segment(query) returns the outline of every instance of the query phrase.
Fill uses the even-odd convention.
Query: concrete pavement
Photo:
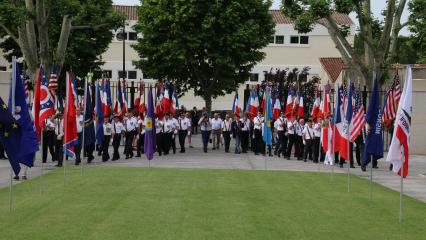
[[[330,173],[332,167],[310,162],[297,161],[293,159],[289,161],[283,158],[256,156],[250,152],[247,154],[233,154],[233,141],[231,141],[231,153],[225,153],[223,147],[219,150],[210,150],[207,154],[202,151],[199,135],[193,137],[194,148],[187,148],[184,154],[179,153],[179,148],[177,153],[159,157],[157,153],[154,158],[150,163],[150,167],[185,168],[233,169],[258,170],[274,170],[297,171],[318,172],[317,171]],[[404,182],[404,194],[410,196],[426,203],[426,175],[422,175],[426,173],[426,156],[415,155],[410,158],[409,176]],[[379,161],[379,169],[374,169],[373,180],[377,183],[399,192],[400,186],[400,178],[388,169],[389,164],[383,159]],[[98,158],[90,165],[85,164],[84,167],[104,166],[127,167],[148,167],[148,162],[145,156],[126,160],[122,154],[122,160],[113,162],[109,161],[103,164]],[[10,166],[8,161],[0,160],[0,188],[9,186]],[[27,172],[30,179],[41,175],[41,158],[39,153],[36,158],[35,166]],[[363,173],[358,166],[356,169],[350,169],[350,173],[362,178],[369,179],[369,171]],[[44,165],[44,173],[48,172],[55,169],[54,164],[50,162]],[[342,169],[335,165],[334,169],[336,173],[347,173],[347,168]],[[72,166],[74,161],[63,161]],[[14,181],[14,184],[18,184],[22,181]],[[122,153],[122,147],[119,152]]]

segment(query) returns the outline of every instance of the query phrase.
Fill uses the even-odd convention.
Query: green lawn
[[[8,188],[0,189],[0,239],[27,240],[44,239],[97,239],[101,240],[148,239],[297,239],[357,239],[425,239],[426,214],[426,204],[405,196],[405,221],[402,226],[398,224],[399,193],[374,184],[374,203],[369,207],[368,194],[368,181],[352,176],[352,193],[347,193],[346,175],[337,175],[332,183],[329,174],[275,171],[211,170],[191,169],[125,168],[99,167],[86,169],[85,174],[82,178],[78,168],[68,168],[69,173],[67,185],[63,185],[63,170],[57,170],[45,176],[45,193],[41,197],[39,191],[39,178],[17,185],[14,189],[14,212],[9,214],[8,205]]]

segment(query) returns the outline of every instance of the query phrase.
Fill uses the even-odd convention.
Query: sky
[[[383,20],[383,16],[381,16],[381,12],[386,6],[386,0],[373,0],[375,1],[371,1],[372,9],[374,16],[379,18],[379,19]],[[141,0],[113,0],[114,4],[133,5],[139,4]],[[409,14],[406,5],[406,8],[402,16],[401,23],[404,23],[407,19]],[[273,4],[272,9],[279,9],[280,4],[281,0],[273,0]],[[409,35],[409,32],[405,27],[401,32],[400,34],[403,35]],[[352,14],[350,16],[355,23],[357,23],[356,15]]]

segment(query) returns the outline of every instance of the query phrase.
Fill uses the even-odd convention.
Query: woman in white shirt
[[[105,118],[103,128],[104,135],[102,151],[102,161],[105,162],[109,160],[110,158],[108,150],[113,130],[113,128],[110,122],[109,123],[109,118]]]

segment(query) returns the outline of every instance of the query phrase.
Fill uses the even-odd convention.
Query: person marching
[[[315,123],[313,126],[313,131],[314,131],[313,135],[314,137],[313,154],[313,162],[317,164],[320,159],[321,147],[320,141],[322,128],[321,127],[322,123],[321,122],[321,117],[317,118],[316,117],[313,119]]]
[[[126,135],[125,149],[126,159],[133,158],[133,146],[132,146],[134,138],[136,135],[137,119],[133,116],[133,112],[128,110],[127,119],[125,119],[125,130],[126,128],[125,137]]]
[[[235,154],[239,154],[241,153],[241,149],[240,145],[241,145],[242,130],[244,126],[244,124],[240,119],[238,115],[234,115],[234,121],[232,121],[231,126],[232,136],[235,140]]]
[[[286,153],[286,142],[287,144],[286,138],[287,138],[285,134],[286,134],[286,121],[285,121],[283,112],[281,112],[280,117],[275,121],[274,125],[276,129],[278,137],[277,152],[278,157],[281,157],[281,153],[284,157]]]
[[[242,119],[239,121],[241,121],[243,126],[242,125],[240,136],[241,143],[242,153],[247,153],[247,151],[249,148],[250,129],[250,120],[247,115],[248,114],[244,114]]]
[[[296,127],[296,154],[297,160],[303,160],[304,150],[303,139],[302,134],[303,136],[303,131],[305,127],[305,122],[303,118],[300,118],[298,123]]]
[[[109,146],[111,138],[113,132],[113,128],[110,122],[108,117],[104,119],[104,123],[103,128],[104,136],[102,150],[102,161],[105,162],[109,160],[110,159],[109,150]]]
[[[203,147],[204,153],[207,153],[207,148],[210,137],[210,135],[212,128],[211,120],[209,119],[208,114],[207,112],[203,112],[203,114],[198,123],[198,124],[200,127],[201,132],[202,136]]]
[[[213,140],[213,150],[218,149],[219,149],[220,145],[221,130],[222,124],[222,119],[220,118],[218,113],[214,113],[214,118],[212,119],[211,120]]]
[[[168,113],[166,113],[164,117],[163,124],[163,140],[161,141],[161,145],[164,152],[164,155],[168,155],[170,150],[170,148],[172,145],[173,135],[175,124],[171,118],[170,120],[170,114]]]
[[[262,126],[263,120],[262,113],[260,112],[258,112],[257,116],[253,119],[254,125],[254,135],[255,143],[254,147],[255,155],[259,155],[259,152],[262,152]]]
[[[303,159],[305,163],[306,162],[308,157],[308,155],[312,157],[312,152],[314,144],[314,130],[312,127],[312,119],[309,119],[308,122],[307,126],[304,126],[302,133],[303,142],[305,146],[304,151],[304,155]]]
[[[295,152],[297,153],[298,150],[296,142],[297,136],[296,138],[296,133],[297,121],[295,120],[291,120],[287,121],[288,140],[287,153],[286,155],[288,160],[290,160],[292,150],[293,146],[294,145],[296,149]]]
[[[192,126],[193,121],[191,120],[191,126],[192,127],[188,128],[187,140],[188,139],[189,148],[193,148],[192,143],[192,137],[194,129],[194,126]],[[190,117],[190,113],[188,112],[187,111],[185,115],[187,119],[192,119]],[[198,122],[197,123],[198,125]]]
[[[115,115],[114,118],[112,126],[113,134],[113,143],[112,141],[113,149],[113,156],[112,161],[116,161],[116,160],[120,159],[119,151],[118,150],[120,145],[122,132],[124,132],[124,125],[121,123],[118,115]]]
[[[164,153],[164,148],[163,144],[164,140],[163,141],[164,135],[164,122],[158,118],[155,121],[156,125],[157,123],[156,130],[156,147],[157,151],[159,154],[159,156],[162,156],[162,153]]]
[[[141,157],[141,154],[144,154],[144,144],[145,132],[145,128],[144,121],[141,116],[138,117],[137,126],[138,137],[137,144],[137,153],[136,157]]]
[[[55,123],[55,133],[56,137],[55,146],[55,160],[59,161],[58,162],[56,166],[57,167],[62,167],[63,161],[63,123],[64,125],[63,119],[63,115],[62,113],[58,113],[56,116]]]
[[[192,134],[198,134],[198,124],[199,120],[197,108],[194,106],[192,111],[191,112],[191,117],[192,125],[191,123],[192,129]],[[190,146],[191,148],[191,145]]]
[[[75,147],[76,159],[75,165],[79,165],[81,162],[81,155],[83,143],[82,142],[82,135],[84,124],[84,118],[80,108],[78,106],[76,109],[76,117],[77,129],[78,143]]]
[[[231,129],[232,121],[229,114],[227,114],[225,115],[225,119],[222,123],[222,133],[224,140],[225,148],[225,152],[228,153],[229,153],[229,150],[231,138]],[[237,118],[240,118],[238,117],[240,116],[236,115]]]
[[[185,140],[191,128],[191,120],[188,118],[186,113],[182,112],[178,120],[178,135],[180,147],[181,148],[180,153],[185,153]]]
[[[172,147],[173,153],[174,154],[176,154],[176,135],[178,135],[178,130],[179,124],[177,119],[172,115],[170,115],[170,119],[172,122],[173,129],[172,130],[172,135],[170,145],[171,149]],[[181,111],[184,112],[184,110]]]
[[[43,127],[42,133],[43,135],[42,157],[42,162],[46,164],[47,158],[47,151],[48,149],[50,153],[52,158],[52,162],[56,160],[55,153],[55,147],[54,149],[56,139],[55,138],[55,126],[54,119],[55,121],[55,116],[54,114],[47,118]]]

